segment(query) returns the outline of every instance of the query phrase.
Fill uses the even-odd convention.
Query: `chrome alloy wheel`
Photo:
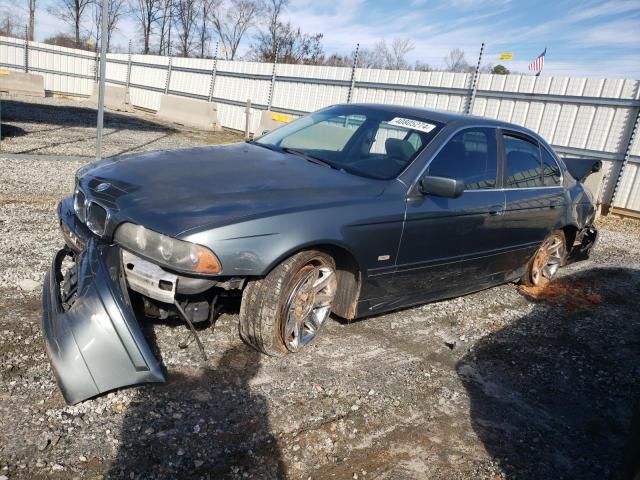
[[[531,280],[534,286],[544,285],[554,278],[558,270],[562,266],[565,248],[563,238],[557,235],[554,235],[546,240],[537,252],[532,264],[531,275]]]
[[[294,352],[309,344],[316,336],[330,314],[331,310],[331,304],[336,294],[337,286],[336,273],[332,267],[325,265],[318,265],[308,264],[299,271],[299,279],[296,283],[285,306],[282,333],[285,346],[289,351]]]

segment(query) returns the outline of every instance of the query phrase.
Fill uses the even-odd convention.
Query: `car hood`
[[[87,167],[80,172],[80,185],[94,198],[114,210],[114,217],[121,221],[131,221],[174,237],[247,219],[276,214],[281,212],[322,207],[369,199],[380,194],[388,182],[359,177],[307,161],[302,158],[245,143],[220,146],[204,147],[145,153],[107,159]]]

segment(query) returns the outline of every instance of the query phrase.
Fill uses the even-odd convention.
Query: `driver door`
[[[495,128],[467,128],[455,134],[436,155],[427,167],[426,175],[462,179],[465,185],[465,191],[458,198],[446,198],[412,191],[406,199],[406,218],[393,282],[398,294],[405,297],[405,303],[414,303],[459,295],[495,283],[501,269],[500,255],[503,248],[509,245],[505,239],[502,218],[505,208],[505,194],[499,186],[497,137]]]

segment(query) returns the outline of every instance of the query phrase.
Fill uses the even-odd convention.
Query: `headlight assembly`
[[[114,237],[115,242],[127,249],[157,263],[179,271],[203,274],[217,274],[221,272],[221,266],[219,260],[212,251],[205,247],[197,244],[172,238],[147,229],[142,226],[129,223],[124,223],[117,228]]]

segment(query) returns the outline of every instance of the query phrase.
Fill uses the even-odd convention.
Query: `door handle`
[[[494,205],[489,208],[489,214],[492,216],[499,216],[503,214],[504,212],[504,206],[502,205]]]
[[[551,209],[554,209],[558,207],[559,206],[559,202],[555,201],[551,201],[549,205],[550,210]]]

